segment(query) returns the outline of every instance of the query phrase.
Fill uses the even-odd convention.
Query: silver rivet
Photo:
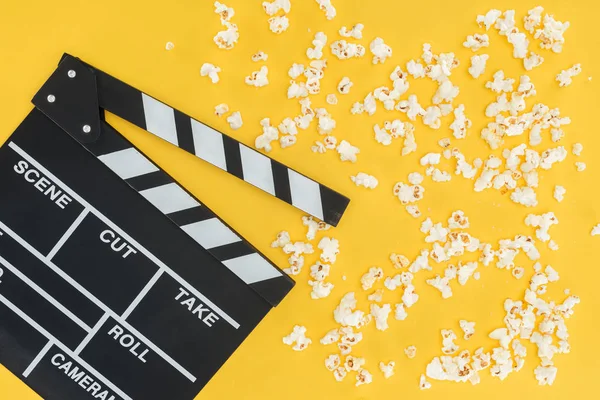
[[[91,131],[91,127],[88,125],[84,125],[83,128],[83,132],[86,133],[90,133]]]
[[[54,95],[51,94],[47,96],[47,100],[50,104],[51,103],[55,102],[56,99]]]
[[[76,72],[73,70],[69,70],[68,73],[68,77],[73,78],[76,76]]]

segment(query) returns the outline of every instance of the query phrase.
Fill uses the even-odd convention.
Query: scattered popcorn
[[[330,47],[332,54],[336,56],[339,60],[345,60],[353,58],[359,58],[365,56],[365,47],[359,44],[350,43],[345,40],[339,40],[332,43]]]
[[[423,175],[417,172],[413,172],[408,175],[409,184],[410,183],[413,185],[418,185],[422,183],[424,179]]]
[[[175,45],[171,42],[167,42],[165,47],[167,51],[171,51],[170,50],[174,49]]]
[[[385,44],[382,38],[377,37],[371,42],[370,46],[370,50],[373,56],[372,64],[385,63],[386,59],[392,56],[392,48]]]
[[[591,236],[595,236],[600,235],[600,224],[599,224],[595,226],[594,226],[591,232]]]
[[[290,69],[289,68],[288,75],[293,79],[295,79],[302,75],[303,75],[304,71],[305,70],[304,65],[294,63]]]
[[[252,60],[253,62],[266,61],[268,60],[268,55],[262,51],[260,51],[252,55]]]
[[[466,117],[464,113],[465,107],[462,103],[461,105],[454,109],[454,120],[450,127],[453,132],[453,136],[457,139],[462,139],[466,137],[467,130],[472,126],[471,120]],[[446,138],[447,142],[441,142],[445,139],[440,140],[440,146],[444,147],[448,147],[450,144],[450,140]]]
[[[447,277],[440,277],[438,274],[435,278],[426,280],[426,283],[432,286],[441,292],[442,298],[446,299],[452,297],[453,293],[451,288],[449,284],[450,279]]]
[[[568,22],[563,23],[554,19],[553,15],[545,15],[543,19],[543,29],[537,29],[534,38],[540,40],[540,47],[544,49],[551,49],[553,52],[558,53],[562,52],[562,48],[564,43],[564,34],[571,24]]]
[[[394,361],[390,361],[390,362],[386,364],[382,362],[379,363],[379,367],[383,374],[386,379],[387,379],[394,375],[395,362]]]
[[[382,302],[383,298],[384,290],[382,289],[378,289],[367,297],[369,301],[378,302]]]
[[[372,189],[376,188],[378,184],[378,180],[373,176],[369,175],[365,173],[359,172],[356,176],[352,176],[350,177],[352,181],[357,185],[355,186],[363,186],[366,188]]]
[[[222,25],[227,29],[219,32],[214,36],[213,40],[219,48],[228,50],[232,49],[239,38],[239,34],[237,25],[230,22],[235,13],[233,8],[227,6],[216,1],[214,4],[215,8],[215,13],[219,14],[221,18],[220,19]]]
[[[286,14],[290,12],[291,6],[290,0],[275,0],[271,2],[266,1],[262,3],[263,8],[267,14],[267,15],[272,16],[279,12],[281,10]]]
[[[229,107],[227,104],[223,103],[219,104],[220,105],[215,106],[215,115],[219,117],[220,117],[229,112]]]
[[[362,39],[363,35],[362,34],[362,30],[364,29],[364,25],[359,23],[351,27],[353,28],[349,30],[344,26],[339,30],[339,34],[344,37],[351,37],[357,39]]]
[[[461,266],[459,262],[458,276],[458,280],[460,285],[465,285],[469,278],[474,274],[475,270],[478,266],[477,262],[469,262],[462,265]]]
[[[528,56],[527,56],[523,59],[525,70],[529,71],[539,66],[544,62],[544,58],[541,56],[533,52],[530,52]]]
[[[383,331],[387,330],[389,326],[387,321],[389,314],[391,311],[391,307],[388,303],[381,306],[375,304],[371,304],[370,307],[371,314],[375,321],[377,329]]]
[[[586,164],[583,162],[577,162],[575,163],[576,169],[579,173],[580,172],[584,171],[586,168]]]
[[[398,182],[394,187],[393,191],[403,205],[407,205],[413,203],[422,199],[425,190],[422,186],[418,185],[408,185],[401,182]]]
[[[535,376],[538,381],[539,385],[551,385],[553,384],[557,374],[557,368],[553,366],[543,366],[539,365],[534,371]]]
[[[267,77],[268,73],[268,66],[262,66],[260,70],[254,72],[249,76],[245,77],[245,83],[250,86],[261,87],[266,86],[269,82]]]
[[[525,269],[522,267],[514,267],[511,272],[514,278],[519,279],[523,277],[525,272]]]
[[[340,156],[341,161],[349,161],[355,163],[357,159],[357,154],[361,152],[357,147],[353,146],[348,142],[346,140],[342,140],[336,149]]]
[[[348,77],[343,77],[341,81],[339,83],[337,87],[338,92],[341,94],[347,94],[350,92],[350,88],[354,85],[353,84]]]
[[[330,265],[321,263],[322,262],[317,261],[314,265],[310,267],[311,273],[310,271],[310,276],[316,281],[323,281],[329,276],[330,270]]]
[[[334,6],[332,5],[331,0],[315,0],[319,5],[320,9],[325,12],[326,17],[328,20],[332,20],[336,15],[336,10]]]
[[[409,259],[403,255],[393,253],[390,255],[390,259],[395,268],[400,269],[402,269],[408,267],[410,263]]]
[[[234,111],[228,118],[227,116],[227,121],[231,129],[236,130],[242,127],[243,123],[241,115],[242,114],[238,111]]]
[[[515,203],[521,204],[527,207],[533,207],[538,204],[536,194],[534,190],[529,187],[519,187],[514,190],[510,197]]]
[[[356,377],[356,385],[354,386],[359,386],[365,384],[370,384],[372,381],[372,376],[370,372],[365,369],[360,369],[357,374]]]
[[[336,260],[339,253],[339,243],[337,239],[327,237],[323,237],[319,243],[318,248],[322,250],[320,257],[321,261],[327,262],[333,264]]]
[[[340,355],[334,354],[331,355],[326,358],[325,363],[326,368],[330,371],[333,371],[340,367],[341,363],[341,360],[339,356]]]
[[[306,54],[309,59],[321,59],[323,55],[323,49],[326,45],[327,41],[327,36],[322,32],[317,32],[313,41],[312,42],[313,48],[307,48]]]
[[[411,216],[415,218],[419,218],[421,215],[421,213],[417,205],[408,205],[404,208],[406,208],[406,210]]]
[[[331,105],[336,105],[338,102],[338,100],[335,94],[328,94],[326,98],[326,102]]]
[[[477,51],[484,47],[489,47],[489,36],[486,34],[480,35],[482,34],[476,34],[472,35],[469,35],[466,40],[463,44],[463,46],[472,50],[473,51]]]
[[[438,105],[443,102],[451,103],[455,97],[459,94],[459,90],[458,86],[454,86],[450,80],[446,80],[438,86],[438,88],[432,100],[434,104]],[[442,109],[442,115],[447,115],[448,113],[444,113]],[[440,108],[442,107],[440,104]]]
[[[551,226],[558,224],[558,220],[552,211],[541,215],[530,214],[526,217],[525,222],[526,226],[530,226],[538,228],[536,231],[536,237],[543,242],[547,242],[550,238],[548,231]]]
[[[470,322],[465,320],[461,320],[459,321],[460,327],[464,333],[464,340],[468,340],[472,337],[475,332],[475,322]]]
[[[486,32],[490,27],[494,26],[497,20],[502,14],[502,12],[498,10],[494,9],[491,10],[486,13],[488,14],[482,15],[478,15],[476,19],[477,24],[481,27],[486,29]]]
[[[221,72],[221,68],[209,63],[204,63],[201,68],[200,72],[201,76],[208,76],[211,80],[212,83],[218,83],[220,79],[218,73]]]
[[[314,220],[312,216],[303,216],[302,219],[303,225],[309,227],[306,236],[307,240],[313,240],[315,237],[317,231],[324,231],[329,229],[332,227],[328,224],[323,222],[318,222]],[[288,243],[289,241],[289,234],[288,236]]]
[[[512,79],[505,79],[503,70],[498,70],[493,76],[493,81],[487,82],[485,86],[493,91],[497,93],[509,93],[513,91],[513,86],[516,80]]]
[[[353,371],[359,371],[365,363],[366,361],[364,358],[356,357],[349,355],[346,358],[344,365],[345,368],[348,372]]]
[[[476,79],[484,73],[485,71],[487,61],[490,55],[484,54],[482,55],[475,55],[471,57],[471,66],[468,70],[472,77]]]
[[[411,345],[411,346],[406,347],[404,350],[404,352],[407,358],[411,359],[415,358],[417,350],[417,348],[416,347]]]
[[[524,24],[525,28],[529,33],[534,34],[536,29],[541,25],[542,19],[542,15],[544,8],[540,6],[538,6],[528,11],[528,15],[524,17]]]
[[[293,344],[295,345],[291,348],[296,351],[303,351],[312,343],[311,339],[310,339],[305,336],[306,332],[306,328],[302,326],[297,325],[293,327],[293,331],[290,335],[283,337],[283,343],[290,346]]]
[[[559,82],[559,86],[562,87],[569,86],[572,82],[572,77],[576,76],[580,74],[582,70],[581,68],[581,64],[576,64],[567,70],[562,70],[556,77],[556,81]]]
[[[517,32],[519,31],[515,29],[506,35],[509,43],[513,45],[513,57],[519,59],[525,59],[528,53],[529,41],[526,34],[522,32]]]
[[[433,129],[439,129],[441,126],[441,119],[440,119],[442,115],[440,107],[436,106],[429,106],[425,111],[423,118],[423,123]]]
[[[283,248],[283,247],[291,242],[289,233],[286,231],[281,231],[281,232],[277,234],[276,240],[271,243],[271,247],[274,248],[279,248],[279,247]]]
[[[319,299],[327,297],[331,294],[332,289],[335,288],[333,284],[321,281],[315,281],[309,280],[308,283],[312,287],[311,298],[314,299]]]
[[[469,228],[470,225],[468,217],[464,215],[464,212],[460,210],[453,212],[451,216],[448,220],[448,228],[452,230],[453,229],[465,229]]]
[[[368,272],[364,274],[361,278],[361,282],[363,290],[368,290],[372,288],[375,283],[383,278],[383,270],[379,267],[371,267]]]
[[[357,301],[356,301],[354,292],[350,292],[344,295],[339,304],[334,311],[334,318],[336,322],[344,326],[350,326],[355,327],[360,324],[364,316],[364,312],[359,310],[355,310]]]
[[[554,240],[550,240],[548,243],[548,246],[550,250],[555,251],[559,250],[559,246]]]
[[[583,151],[583,145],[580,143],[574,143],[572,149],[572,153],[576,156],[580,156],[582,151]]]
[[[419,384],[420,390],[426,390],[431,388],[431,383],[427,381],[425,375],[421,374]]]
[[[272,150],[271,142],[279,139],[279,133],[278,129],[270,125],[270,119],[265,117],[260,123],[263,128],[263,134],[257,137],[255,141],[255,146],[258,150],[262,149],[267,152]]]
[[[564,194],[566,193],[566,189],[562,186],[556,185],[555,187],[553,196],[558,202],[562,202],[564,199]]]

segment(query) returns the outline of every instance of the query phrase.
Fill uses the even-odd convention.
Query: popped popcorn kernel
[[[486,83],[485,87],[488,88],[497,93],[509,93],[513,91],[513,87],[515,80],[509,78],[505,80],[504,71],[500,70],[493,75],[493,80]]]
[[[543,25],[541,29],[537,29],[533,38],[540,40],[540,47],[544,49],[550,49],[555,53],[561,53],[565,41],[564,34],[571,24],[568,22],[561,22],[554,19],[554,16],[546,14],[543,19]]]
[[[326,102],[331,105],[336,105],[338,102],[337,96],[336,95],[332,93],[333,94],[328,94],[326,98]]]
[[[383,278],[383,270],[379,267],[371,267],[361,278],[361,283],[363,290],[368,290],[372,288],[375,283]]]
[[[376,188],[378,184],[378,180],[374,176],[366,174],[366,173],[359,172],[356,176],[352,176],[350,177],[352,181],[357,185],[355,186],[363,186],[366,188],[370,189],[374,189]]]
[[[335,286],[331,283],[320,281],[315,281],[309,280],[308,283],[312,288],[311,295],[311,299],[319,299],[324,298],[329,296],[334,287]]]
[[[332,20],[336,15],[336,9],[333,5],[331,1],[332,0],[315,0],[319,5],[320,9],[325,12],[326,17],[328,20]]]
[[[201,68],[200,73],[201,76],[208,76],[213,84],[218,83],[220,79],[218,74],[221,72],[221,68],[209,63],[204,63]]]
[[[493,9],[489,11],[484,15],[478,15],[476,19],[477,24],[482,28],[486,28],[486,32],[490,27],[494,26],[497,20],[502,14],[503,13],[499,10]]]
[[[427,381],[425,375],[423,374],[421,374],[419,382],[419,386],[420,390],[426,390],[431,388],[431,383]]]
[[[539,66],[544,62],[544,58],[536,53],[530,51],[529,55],[524,58],[523,59],[524,67],[527,71],[531,71],[534,67],[535,68]]]
[[[332,354],[325,359],[325,365],[328,370],[333,372],[335,370],[340,367],[341,363],[341,360],[338,354]]]
[[[223,103],[219,104],[220,105],[215,106],[215,115],[219,117],[220,117],[229,112],[229,107],[227,104]]]
[[[340,334],[338,329],[333,329],[326,333],[324,337],[320,339],[320,343],[324,345],[327,345],[332,344],[338,342],[339,338],[340,338]]]
[[[268,73],[268,66],[262,66],[260,70],[253,72],[245,78],[245,84],[256,87],[262,87],[268,85],[269,82],[267,77]]]
[[[468,70],[472,77],[476,79],[484,73],[485,71],[487,60],[489,59],[489,55],[485,54],[480,55],[475,55],[471,57],[471,65]]]
[[[573,155],[578,156],[580,156],[582,151],[583,151],[583,145],[580,143],[575,143],[574,145],[573,143],[572,151]]]
[[[287,345],[293,345],[292,349],[296,351],[303,351],[312,343],[311,339],[310,339],[305,336],[306,332],[306,327],[297,325],[293,327],[293,331],[290,335],[283,337],[283,343]]]
[[[392,56],[392,48],[385,44],[382,38],[377,37],[371,42],[370,46],[370,50],[373,55],[372,64],[385,63],[386,59]]]
[[[387,320],[389,315],[391,311],[391,307],[390,304],[385,304],[381,306],[375,304],[371,304],[370,307],[371,314],[376,324],[376,329],[383,331],[387,330],[389,326]]]
[[[475,52],[485,47],[489,47],[489,36],[486,34],[475,34],[473,35],[468,35],[466,40],[463,44],[464,47],[470,49]]]
[[[337,89],[340,94],[347,94],[350,92],[350,88],[354,85],[353,84],[348,77],[343,77],[341,81],[338,84]]]
[[[556,81],[559,82],[559,87],[564,87],[569,86],[572,82],[572,78],[580,74],[582,70],[581,68],[581,64],[575,64],[570,68],[566,70],[562,70],[556,77]]]
[[[345,360],[344,366],[345,368],[348,372],[353,371],[359,371],[365,363],[366,361],[364,358],[356,357],[349,355],[348,355]]]
[[[357,154],[361,152],[357,147],[353,146],[348,142],[346,140],[342,140],[336,149],[340,156],[341,161],[349,161],[353,163],[357,162]]]
[[[322,261],[333,264],[336,260],[339,253],[339,243],[337,239],[327,237],[323,237],[319,243],[318,248],[322,250],[320,257]]]
[[[271,2],[265,1],[262,4],[262,6],[267,15],[272,16],[279,12],[280,10],[287,14],[289,13],[291,8],[291,4],[290,0],[275,0]]]
[[[261,149],[267,152],[272,150],[271,142],[279,139],[279,133],[278,129],[270,125],[270,118],[264,118],[260,123],[263,129],[263,133],[255,139],[255,147],[260,150]]]
[[[359,386],[364,384],[368,384],[372,383],[372,376],[370,372],[365,369],[360,369],[357,374],[356,377],[356,382],[355,386]]]
[[[400,254],[393,253],[390,255],[390,259],[392,263],[396,269],[403,269],[408,267],[410,263],[409,259],[405,256]]]
[[[341,381],[346,377],[347,373],[346,369],[342,367],[338,367],[338,368],[334,370],[334,376],[336,380],[336,381],[340,382]]]
[[[317,32],[312,42],[313,48],[307,48],[306,54],[309,59],[321,59],[323,56],[323,49],[327,42],[327,36],[322,32]]]
[[[268,54],[267,54],[262,51],[259,51],[256,53],[251,57],[253,62],[266,61],[268,60]]]
[[[413,345],[409,346],[404,349],[404,352],[407,358],[412,359],[416,357],[417,348]]]
[[[238,111],[234,111],[231,115],[227,117],[227,122],[229,125],[231,129],[236,130],[242,127],[243,123],[242,116],[241,118],[241,113]]]
[[[545,8],[538,6],[528,11],[528,15],[524,17],[524,24],[525,28],[529,33],[534,34],[536,29],[541,26],[542,20],[542,14]]]
[[[339,34],[344,37],[351,37],[357,39],[362,39],[363,36],[362,31],[364,29],[364,25],[360,23],[359,23],[355,25],[349,30],[344,26],[339,30]]]
[[[173,50],[175,46],[172,42],[167,42],[165,46],[165,49],[168,51]]]
[[[281,232],[277,234],[276,240],[271,243],[271,247],[274,248],[283,248],[283,247],[291,242],[289,233],[286,231],[281,231]]]
[[[457,339],[456,335],[452,330],[442,329],[441,333],[443,341],[442,348],[442,352],[447,355],[455,353],[458,349],[458,345],[453,342]]]
[[[470,322],[466,320],[461,320],[459,321],[460,327],[464,333],[464,340],[468,340],[472,337],[475,332],[475,322]]]
[[[576,162],[575,164],[577,172],[581,172],[585,170],[587,166],[586,165],[584,162]]]
[[[303,225],[309,227],[306,236],[307,240],[314,240],[317,231],[324,231],[330,229],[332,226],[326,223],[314,220],[312,216],[303,216],[302,219]]]
[[[595,226],[594,226],[591,232],[591,236],[595,236],[600,235],[600,224],[599,224]]]
[[[387,379],[394,375],[395,361],[391,361],[386,364],[382,362],[379,363],[379,367],[385,378]]]
[[[557,374],[557,368],[553,366],[538,366],[534,371],[535,376],[540,386],[541,385],[551,385],[553,384]]]
[[[553,196],[558,202],[562,202],[564,199],[564,194],[566,193],[566,189],[562,186],[558,185],[556,185],[554,189]]]
[[[272,32],[276,34],[280,34],[286,31],[289,27],[289,20],[287,16],[285,15],[281,15],[283,16],[275,16],[271,18],[268,20],[269,24],[269,28]]]
[[[384,290],[382,289],[378,289],[368,296],[368,300],[371,301],[379,303],[382,302],[383,298]]]

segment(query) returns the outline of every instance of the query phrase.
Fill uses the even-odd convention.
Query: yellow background
[[[197,398],[201,399],[380,399],[385,398],[444,399],[532,399],[597,398],[597,377],[600,370],[599,332],[598,253],[600,239],[588,235],[593,225],[600,222],[598,192],[600,137],[596,123],[600,105],[597,86],[600,79],[598,19],[600,3],[590,0],[565,1],[547,0],[541,4],[561,21],[571,21],[562,55],[541,51],[547,62],[531,73],[539,95],[528,103],[541,101],[573,118],[562,144],[569,148],[578,140],[586,146],[581,159],[589,166],[583,174],[575,171],[573,155],[550,172],[541,172],[538,208],[525,209],[493,190],[475,194],[470,181],[454,176],[451,183],[435,184],[426,178],[421,210],[436,221],[446,220],[453,210],[462,209],[470,216],[473,234],[490,243],[519,233],[534,234],[522,223],[527,213],[554,211],[561,223],[550,231],[561,250],[553,253],[541,244],[542,262],[554,265],[562,279],[548,290],[551,297],[561,301],[566,287],[583,299],[569,323],[572,353],[554,357],[560,372],[553,387],[538,387],[532,373],[538,361],[531,346],[524,369],[501,382],[484,371],[481,385],[437,383],[428,391],[418,391],[418,378],[432,357],[441,353],[440,328],[452,328],[459,332],[458,319],[476,320],[477,334],[468,342],[458,340],[462,348],[492,347],[486,333],[502,324],[504,298],[521,296],[528,279],[517,281],[506,271],[480,267],[481,281],[469,281],[464,288],[453,283],[455,296],[442,302],[439,292],[423,283],[432,273],[420,273],[415,280],[421,298],[403,323],[390,318],[391,328],[383,333],[367,326],[364,340],[353,353],[365,357],[375,380],[372,385],[355,388],[353,375],[339,384],[323,366],[323,359],[335,350],[316,343],[334,324],[331,311],[345,292],[357,289],[360,307],[367,309],[366,294],[360,291],[358,279],[371,265],[381,265],[389,275],[395,272],[387,260],[392,250],[414,258],[425,244],[417,220],[408,215],[391,193],[393,185],[417,169],[417,159],[427,151],[437,151],[436,141],[450,134],[448,117],[438,132],[417,123],[418,153],[400,157],[401,140],[386,148],[373,141],[372,125],[399,115],[381,110],[373,117],[350,115],[351,104],[379,85],[389,85],[388,76],[395,66],[420,56],[422,43],[431,42],[435,53],[454,51],[462,63],[451,78],[461,89],[457,104],[463,103],[474,124],[466,141],[453,141],[470,159],[490,153],[479,137],[485,106],[495,98],[483,85],[499,67],[514,78],[525,72],[520,61],[513,59],[505,38],[490,30],[491,47],[482,51],[491,55],[484,77],[474,81],[466,72],[472,53],[461,45],[467,34],[479,32],[474,17],[493,8],[516,8],[519,19],[537,3],[529,1],[383,1],[334,0],[339,15],[329,22],[313,0],[292,0],[289,31],[279,36],[271,33],[259,0],[229,0],[225,3],[235,8],[241,38],[233,51],[218,50],[211,38],[222,28],[209,0],[144,1],[4,1],[0,10],[0,136],[5,140],[31,108],[30,99],[53,70],[62,52],[70,53],[250,145],[260,132],[259,120],[269,116],[275,124],[300,112],[296,101],[286,101],[287,71],[293,62],[307,63],[304,54],[315,32],[324,31],[334,41],[341,26],[365,23],[363,45],[380,35],[393,49],[393,58],[383,65],[371,66],[369,57],[348,61],[330,60],[320,95],[314,97],[314,106],[327,106],[337,121],[336,136],[361,147],[358,164],[340,163],[337,154],[314,155],[309,148],[318,137],[314,126],[300,133],[297,146],[284,150],[277,148],[269,155],[348,195],[353,200],[339,227],[327,233],[341,240],[341,253],[330,277],[336,287],[330,298],[314,301],[309,298],[308,267],[316,257],[310,257],[292,293],[265,319]],[[283,268],[287,257],[268,245],[279,230],[288,229],[297,241],[304,237],[299,211],[111,116],[110,122]],[[249,59],[258,49],[269,53],[269,86],[258,89],[244,85],[244,77],[261,66]],[[0,371],[0,399],[34,399],[39,398],[6,370]],[[295,324],[306,325],[314,343],[308,350],[297,354],[280,342]],[[215,105],[222,102],[243,113],[244,127],[234,132],[212,112]],[[583,74],[575,78],[572,87],[559,89],[553,76],[577,62],[583,63]],[[338,106],[325,105],[325,94],[332,93],[342,76],[349,76],[355,84],[348,96],[340,96]],[[355,187],[348,178],[361,170],[378,176],[381,185],[373,191]],[[410,92],[416,94],[426,106],[436,86],[428,80],[412,81]],[[210,62],[222,67],[221,82],[215,86],[198,74],[203,62]],[[396,375],[385,381],[376,367],[380,360],[396,360]],[[565,201],[559,204],[551,197],[555,183],[567,187]],[[408,361],[402,350],[413,343],[418,349],[417,358]],[[522,256],[518,259],[531,275],[531,262]],[[397,293],[387,292],[384,302],[397,302]],[[509,139],[505,145],[515,146],[526,136]],[[174,51],[164,51],[167,40],[175,43]],[[542,149],[551,145],[546,132]]]

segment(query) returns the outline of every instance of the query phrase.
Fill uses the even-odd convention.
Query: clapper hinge
[[[86,65],[78,59],[69,55],[64,55],[57,68],[32,99],[32,104],[71,136],[81,143],[90,143],[96,141],[101,133],[101,112],[99,107],[97,82],[94,70]]]

